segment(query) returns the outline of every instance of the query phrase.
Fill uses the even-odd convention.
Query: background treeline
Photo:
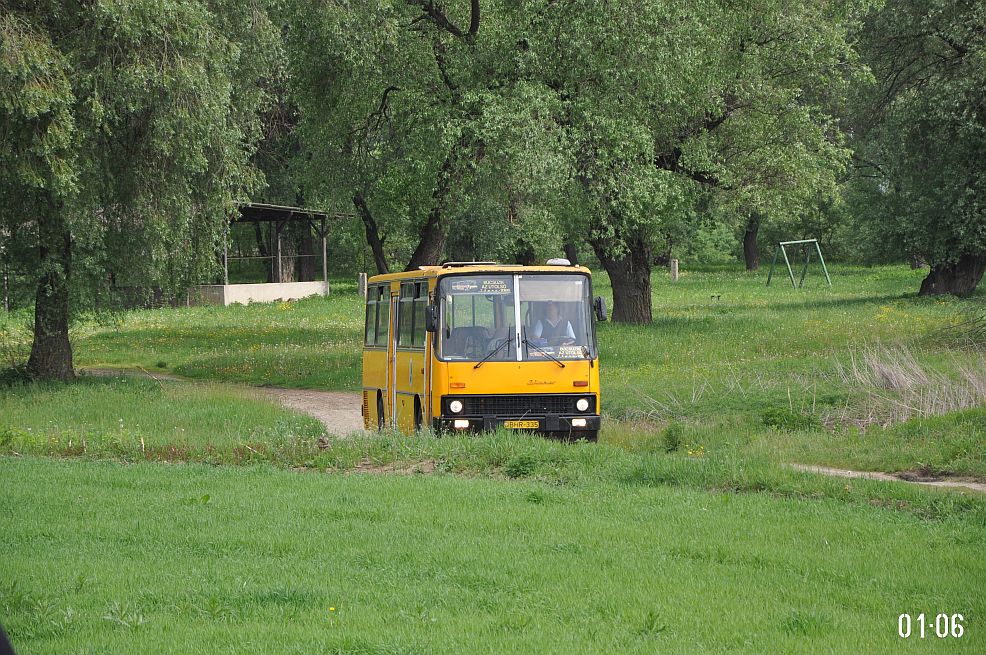
[[[615,321],[644,322],[651,320],[651,271],[675,256],[693,262],[743,261],[753,270],[781,238],[818,237],[829,256],[861,262],[910,261],[931,266],[920,292],[971,294],[986,270],[986,224],[982,198],[986,144],[986,5],[972,0],[823,1],[605,0],[157,0],[94,0],[86,2],[0,0],[0,250],[6,271],[32,284],[36,316],[30,371],[40,376],[72,376],[68,323],[73,312],[95,306],[111,286],[158,288],[168,297],[217,276],[217,254],[235,204],[250,200],[313,207],[354,216],[337,223],[330,245],[333,272],[397,270],[448,259],[492,259],[527,262],[564,254],[606,269],[613,284]],[[264,236],[240,230],[234,238],[261,243]]]

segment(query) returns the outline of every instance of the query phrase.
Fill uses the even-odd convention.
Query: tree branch
[[[695,171],[687,168],[681,165],[680,160],[683,154],[681,148],[675,147],[670,152],[658,153],[654,159],[654,163],[658,168],[680,174],[686,177],[706,186],[715,187],[720,186],[720,181],[715,174],[707,171]]]
[[[479,0],[471,0],[471,13],[468,31],[463,30],[449,19],[441,5],[437,4],[432,0],[407,0],[408,4],[421,8],[424,17],[431,21],[437,26],[456,37],[464,40],[470,44],[474,42],[480,28],[480,5]]]

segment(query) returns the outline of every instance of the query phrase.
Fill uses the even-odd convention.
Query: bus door
[[[398,322],[396,352],[393,369],[394,383],[394,400],[396,427],[407,434],[424,426],[427,419],[426,390],[426,349],[425,310],[428,300],[428,284],[426,280],[414,280],[401,283],[397,305]]]
[[[396,391],[395,387],[397,358],[397,345],[399,297],[391,288],[390,301],[390,325],[388,345],[387,386],[386,393],[387,415],[387,424],[391,427],[395,427]]]

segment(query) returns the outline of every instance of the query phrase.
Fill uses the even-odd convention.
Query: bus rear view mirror
[[[438,314],[436,305],[428,305],[425,309],[425,329],[429,332],[436,332],[438,328]]]
[[[600,296],[596,296],[593,304],[595,315],[598,321],[604,322],[608,319],[607,312],[606,303],[604,298]]]

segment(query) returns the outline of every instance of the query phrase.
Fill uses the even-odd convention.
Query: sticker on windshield
[[[501,278],[463,278],[461,279],[454,279],[450,284],[450,291],[455,294],[511,295],[511,291],[509,280]]]

